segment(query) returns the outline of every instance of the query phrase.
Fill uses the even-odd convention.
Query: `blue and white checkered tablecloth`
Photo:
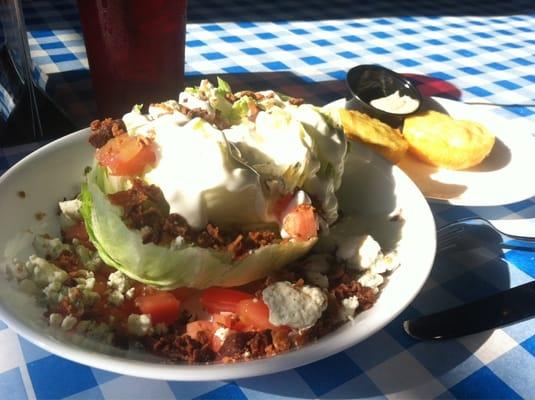
[[[422,92],[465,101],[480,101],[511,105],[492,110],[507,119],[525,121],[535,136],[535,3],[531,0],[512,0],[507,2],[434,0],[356,2],[351,0],[311,1],[200,0],[190,2],[187,32],[186,69],[188,80],[195,82],[203,76],[223,76],[236,88],[273,88],[321,104],[346,96],[344,80],[346,70],[357,64],[377,63],[409,75],[419,84]],[[218,398],[253,399],[326,398],[330,399],[377,398],[535,398],[535,319],[456,340],[434,343],[414,341],[402,331],[401,321],[461,303],[535,279],[535,254],[516,249],[497,253],[481,249],[452,264],[450,259],[439,257],[425,286],[410,306],[393,322],[364,342],[321,361],[289,371],[262,377],[234,381],[199,383],[155,381],[121,376],[74,363],[46,352],[18,336],[0,321],[0,399],[50,398],[109,399],[205,399]],[[23,2],[35,75],[50,94],[82,127],[95,116],[85,52],[76,9],[71,0]],[[530,219],[535,233],[535,197],[511,205],[496,207],[465,207],[431,204],[438,225],[466,216],[481,215],[496,219]],[[0,149],[0,173],[40,145],[30,145]],[[532,179],[533,171],[526,171],[520,179]]]

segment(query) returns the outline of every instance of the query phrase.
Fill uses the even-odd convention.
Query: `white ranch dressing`
[[[264,202],[262,191],[255,174],[248,170],[241,168],[237,168],[229,162],[224,142],[220,131],[212,126],[207,122],[199,118],[195,118],[180,128],[170,120],[165,123],[160,119],[159,123],[154,124],[154,139],[159,149],[157,166],[145,175],[147,182],[157,185],[162,191],[169,204],[171,213],[177,213],[183,216],[192,227],[202,228],[210,221],[219,220],[219,210],[215,206],[215,202],[235,201],[247,190],[251,190],[256,198],[256,203],[261,209]],[[252,216],[247,214],[246,218],[261,219],[262,215]],[[256,214],[262,214],[264,210],[259,210]],[[257,210],[248,210],[253,212]]]
[[[172,100],[150,106],[148,115],[142,115],[138,106],[123,117],[129,133],[150,137],[156,143],[158,150],[156,166],[145,175],[146,181],[159,187],[170,206],[170,212],[182,215],[193,228],[204,228],[209,221],[223,227],[255,225],[275,222],[276,218],[269,212],[272,201],[285,193],[292,193],[295,189],[302,188],[320,202],[323,217],[328,224],[336,220],[338,207],[335,191],[339,187],[347,148],[344,133],[331,127],[317,108],[309,105],[296,106],[283,103],[276,95],[264,101],[269,101],[268,110],[259,112],[254,123],[245,119],[225,130],[225,136],[239,148],[244,158],[268,181],[274,184],[273,188],[266,192],[259,183],[257,176],[248,169],[238,167],[230,160],[221,131],[202,119],[196,118],[188,122],[188,118],[181,112],[177,102]],[[179,103],[185,102],[210,112],[209,102],[198,99],[189,94],[180,98]]]
[[[399,114],[404,114],[412,112],[417,109],[419,104],[418,100],[406,95],[400,96],[399,90],[387,96],[371,100],[370,105],[376,108],[390,113]]]

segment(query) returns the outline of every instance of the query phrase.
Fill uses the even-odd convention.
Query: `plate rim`
[[[425,193],[422,188],[422,192],[428,200],[438,204],[446,204],[454,206],[481,207],[499,206],[511,204],[525,200],[535,196],[535,183],[529,191],[523,191],[521,195],[510,196],[510,190],[500,190],[501,197],[498,201],[490,199],[489,201],[485,198],[475,201],[465,197],[462,194],[448,199]],[[491,105],[477,104],[470,104],[462,101],[436,96],[430,96],[429,98],[437,102],[447,110],[448,104],[455,107],[462,107],[467,112],[470,110],[479,110],[476,112],[486,115],[491,115],[493,119],[500,121],[500,124],[505,124],[507,120],[502,116],[497,113],[494,113],[490,110],[501,107]],[[532,144],[535,151],[535,138],[527,131],[515,132],[515,136],[501,130],[497,132],[492,132],[497,138],[501,138],[507,135],[507,141],[517,141],[533,139]],[[401,166],[400,167],[418,186],[418,182],[411,175],[409,171]],[[512,150],[508,143],[501,141],[507,149]],[[438,168],[437,171],[444,171],[447,173],[449,170],[442,168]],[[464,171],[454,171],[455,173],[462,174]],[[422,163],[421,161],[415,160],[416,163]],[[473,171],[466,171],[469,173]]]
[[[33,329],[17,318],[0,303],[0,316],[13,331],[48,352],[91,367],[108,370],[115,373],[143,378],[174,381],[207,381],[246,378],[284,371],[317,361],[344,350],[361,342],[382,329],[396,318],[416,297],[425,283],[431,271],[435,256],[436,242],[432,237],[432,248],[427,250],[425,272],[421,274],[413,292],[400,302],[396,312],[380,319],[380,323],[364,328],[357,342],[346,335],[342,335],[341,329],[347,330],[352,329],[349,322],[345,324],[345,329],[341,327],[317,341],[297,349],[271,357],[232,364],[215,363],[198,365],[182,364],[157,364],[93,351],[46,335]],[[24,157],[7,170],[0,178],[0,186],[27,163],[38,157],[46,157],[48,153],[60,150],[70,146],[82,145],[84,136],[89,132],[89,128],[84,128],[48,143]],[[435,231],[435,222],[429,205],[421,192],[408,175],[397,166],[392,166],[392,172],[412,188],[426,208],[423,214],[428,221],[430,230]],[[373,161],[390,166],[387,161],[373,154]]]
[[[501,190],[502,198],[498,201],[488,201],[484,198],[478,201],[472,201],[469,199],[463,198],[462,194],[448,199],[425,192],[420,186],[417,179],[414,179],[414,175],[401,164],[398,166],[418,187],[428,201],[439,204],[445,204],[455,206],[480,207],[500,206],[507,205],[526,200],[535,196],[535,184],[533,184],[531,190],[527,191],[523,191],[521,195],[509,196],[510,191],[506,190]],[[440,105],[446,108],[448,104],[453,104],[457,107],[460,106],[467,109],[478,110],[478,113],[489,115],[505,124],[507,120],[502,116],[497,113],[493,113],[491,109],[504,109],[502,107],[491,104],[471,104],[458,100],[437,96],[426,96],[425,98],[430,99],[436,102]],[[508,136],[508,140],[529,140],[535,151],[535,127],[532,134],[528,129],[522,127],[526,124],[523,119],[518,118],[514,120],[524,129],[519,132],[515,132],[515,135]],[[341,98],[326,105],[326,107],[335,105],[338,106],[344,106],[347,99]],[[427,166],[428,165],[416,159],[412,159],[410,164]],[[496,137],[500,138],[508,134],[500,131],[499,133],[495,133]],[[448,172],[448,170],[443,168],[437,168],[437,171],[443,171]],[[512,150],[507,144],[502,141],[509,150]],[[461,173],[464,171],[453,171],[456,173]]]

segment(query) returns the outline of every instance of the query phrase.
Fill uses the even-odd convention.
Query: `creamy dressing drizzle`
[[[208,204],[210,194],[218,194],[221,198],[230,199],[246,189],[251,188],[256,191],[257,195],[263,197],[261,189],[258,185],[256,176],[250,171],[244,169],[236,168],[228,162],[226,150],[220,131],[214,128],[208,123],[196,117],[177,131],[176,125],[171,124],[161,124],[156,128],[155,141],[159,148],[159,158],[157,166],[146,174],[145,178],[148,182],[159,186],[170,206],[170,212],[180,213],[194,228],[202,228],[214,217]],[[259,205],[264,202],[260,200]]]
[[[317,108],[310,105],[294,106],[283,102],[274,94],[269,100],[268,110],[259,112],[254,123],[246,119],[224,131],[227,139],[238,146],[244,158],[266,179],[271,180],[270,191],[263,190],[257,176],[248,169],[238,167],[230,159],[220,130],[198,117],[190,121],[179,110],[178,103],[172,100],[150,106],[148,115],[142,115],[137,107],[123,117],[129,133],[151,137],[158,146],[158,158],[156,166],[145,175],[145,181],[159,186],[170,206],[170,211],[180,214],[195,228],[202,228],[210,221],[222,226],[232,224],[241,226],[275,222],[275,217],[268,214],[269,204],[283,194],[302,188],[320,202],[322,215],[329,224],[336,220],[338,207],[335,192],[340,184],[346,150],[346,143],[341,131],[330,126]],[[189,93],[181,95],[179,101],[187,106],[213,111],[210,100],[203,101]]]

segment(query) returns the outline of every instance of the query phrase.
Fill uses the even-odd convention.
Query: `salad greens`
[[[227,224],[236,224],[242,229],[248,225],[275,224],[274,216],[268,214],[269,205],[284,195],[303,191],[314,200],[320,226],[325,229],[338,219],[337,190],[340,186],[347,149],[344,133],[329,110],[306,104],[297,105],[296,99],[271,91],[233,93],[229,84],[218,77],[217,86],[204,79],[197,87],[186,88],[177,102],[173,100],[150,106],[148,115],[142,114],[139,105],[123,117],[129,134],[147,135],[160,147],[158,163],[139,178],[161,189],[172,210],[185,218],[191,226],[198,228],[209,221],[223,227]],[[131,188],[130,178],[109,175],[105,167],[96,165],[86,177],[81,196],[82,204],[81,212],[91,240],[104,261],[134,279],[160,288],[226,286],[236,286],[261,278],[302,256],[310,250],[316,239],[304,241],[292,240],[260,247],[236,261],[225,251],[198,247],[178,239],[169,246],[144,243],[140,230],[130,229],[122,219],[122,209],[112,204],[106,195]],[[228,170],[232,164],[225,161],[228,155],[223,144],[196,144],[195,133],[207,135],[203,128],[208,126],[215,139],[223,131],[228,139],[235,144],[246,160],[270,186],[268,192],[251,184],[243,171]],[[201,117],[187,117],[179,106],[202,111]],[[239,190],[229,189],[228,175],[240,183]],[[192,184],[190,171],[200,171]],[[198,215],[191,211],[192,205],[199,204]]]
[[[194,246],[189,244],[169,247],[159,246],[151,243],[143,244],[141,232],[129,229],[121,219],[121,208],[112,204],[107,197],[106,187],[109,177],[105,168],[96,165],[87,176],[87,182],[82,186],[81,197],[82,202],[81,213],[91,240],[103,261],[135,280],[164,289],[183,287],[206,288],[212,286],[238,286],[263,277],[306,254],[315,243],[315,239],[304,241],[291,241],[278,244],[271,244],[255,250],[242,259],[233,262],[228,253]]]

